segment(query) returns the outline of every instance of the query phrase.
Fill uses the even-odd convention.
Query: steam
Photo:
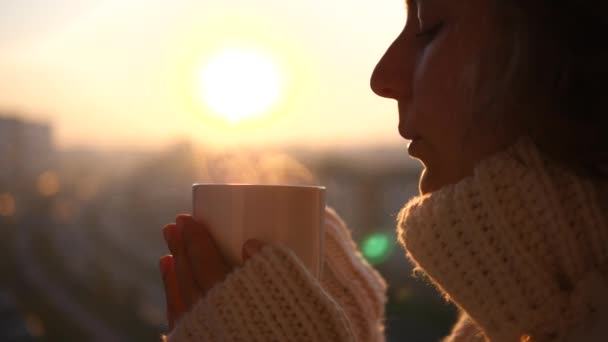
[[[202,171],[197,176],[197,182],[222,183],[243,183],[277,185],[318,185],[318,181],[312,172],[300,162],[294,158],[284,153],[265,152],[261,153],[241,152],[237,153],[233,152],[225,153],[227,152],[201,158],[199,167],[197,169]]]

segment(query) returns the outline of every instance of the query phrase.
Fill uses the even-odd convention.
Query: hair
[[[513,126],[523,134],[529,136],[548,157],[566,166],[578,174],[590,178],[608,179],[608,96],[605,83],[608,78],[608,22],[608,3],[604,0],[571,1],[561,0],[495,0],[495,31],[489,47],[482,54],[479,62],[485,82],[478,84],[479,110]]]

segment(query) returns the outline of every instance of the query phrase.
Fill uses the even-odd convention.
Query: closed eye
[[[439,32],[443,27],[444,23],[444,21],[440,22],[434,26],[426,30],[422,30],[422,31],[416,34],[416,37],[420,39],[427,40],[432,40]]]

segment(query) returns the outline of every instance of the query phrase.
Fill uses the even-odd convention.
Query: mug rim
[[[289,184],[264,184],[242,183],[193,183],[191,188],[195,189],[198,187],[225,187],[234,186],[238,187],[259,188],[296,188],[309,189],[326,190],[326,186],[316,185],[311,185]]]

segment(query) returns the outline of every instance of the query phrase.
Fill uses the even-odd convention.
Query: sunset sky
[[[0,1],[0,111],[16,111],[29,118],[49,121],[54,125],[56,140],[60,146],[137,147],[156,147],[184,138],[211,143],[299,143],[311,146],[377,144],[405,144],[397,134],[397,103],[374,96],[369,87],[369,78],[375,64],[401,29],[405,19],[405,7],[402,0],[164,0],[20,0]],[[279,99],[266,118],[249,124],[235,125],[212,115],[197,92],[201,70],[207,61],[227,47],[246,47],[260,52],[275,61],[285,82]],[[238,95],[233,101],[243,100]]]

